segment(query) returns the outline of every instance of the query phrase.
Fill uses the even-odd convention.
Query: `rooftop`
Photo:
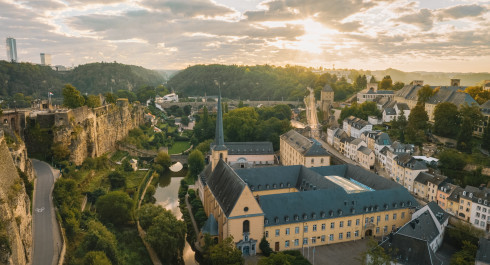
[[[479,243],[478,249],[475,260],[478,261],[483,262],[490,263],[490,239],[482,238],[480,238]]]
[[[328,156],[330,155],[323,147],[320,143],[313,139],[309,139],[294,130],[291,130],[280,136],[280,138],[286,142],[297,151],[301,154],[305,156]]]
[[[225,146],[227,147],[229,155],[248,155],[269,154],[274,154],[274,152],[272,142],[225,142]]]

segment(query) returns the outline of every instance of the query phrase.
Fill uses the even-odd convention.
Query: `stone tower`
[[[227,163],[228,150],[224,143],[223,123],[222,114],[221,97],[221,93],[219,92],[218,102],[217,109],[216,130],[215,135],[215,140],[211,148],[212,149],[211,154],[211,163],[213,172],[220,159],[223,159]]]
[[[322,90],[321,93],[321,108],[323,115],[323,120],[325,121],[329,121],[330,115],[330,109],[334,101],[334,92],[330,85],[326,84]]]

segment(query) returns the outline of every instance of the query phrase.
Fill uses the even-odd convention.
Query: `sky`
[[[474,0],[266,0],[108,0],[104,1],[88,0],[0,0],[0,38],[12,37],[16,39],[19,61],[40,63],[40,53],[52,54],[53,64],[72,66],[93,62],[116,62],[138,65],[151,69],[182,69],[194,64],[229,64],[246,65],[267,64],[282,66],[287,64],[314,67],[377,70],[392,68],[407,71],[460,72],[490,72],[490,1]],[[0,45],[0,60],[7,60],[6,45]]]

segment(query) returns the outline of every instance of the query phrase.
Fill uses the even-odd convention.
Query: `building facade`
[[[290,131],[280,136],[280,154],[281,164],[286,166],[291,165],[302,165],[307,167],[330,166],[330,155],[323,147],[320,143],[313,139],[309,139],[294,130],[290,130]]]

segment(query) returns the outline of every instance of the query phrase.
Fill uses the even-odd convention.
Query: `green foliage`
[[[105,99],[107,103],[115,104],[116,102],[116,98],[114,94],[109,92],[108,92],[104,95],[105,97]]]
[[[232,238],[228,237],[223,240],[219,243],[210,247],[208,255],[204,254],[205,257],[208,257],[209,264],[216,265],[240,265],[244,264],[244,259],[242,256],[242,252],[236,248]]]
[[[403,88],[405,85],[403,82],[397,82],[399,81],[395,82],[392,88],[393,90],[397,91]]]
[[[88,107],[93,108],[100,107],[101,105],[100,97],[95,95],[88,95],[85,103]]]
[[[361,104],[353,103],[349,108],[348,106],[342,109],[340,117],[340,123],[346,118],[350,116],[354,116],[360,118],[364,120],[368,120],[368,116],[374,116],[381,117],[382,113],[378,110],[375,102],[366,101]]]
[[[408,118],[408,122],[406,132],[406,137],[408,142],[413,144],[420,145],[425,141],[425,131],[428,126],[428,115],[425,109],[423,104],[417,104],[411,111]]]
[[[273,252],[272,248],[271,248],[269,243],[265,237],[265,235],[261,240],[259,244],[259,248],[263,254],[264,255],[267,257]]]
[[[473,137],[472,139],[473,128],[480,123],[483,117],[479,109],[478,105],[469,106],[464,104],[460,109],[460,113],[462,121],[461,126],[457,140],[458,140],[457,144],[457,148],[461,151],[468,152],[466,153],[471,153],[473,146]]]
[[[69,108],[76,108],[80,107],[84,105],[85,101],[84,97],[81,94],[75,87],[69,84],[66,84],[62,91],[63,97],[63,105]]]
[[[379,246],[378,245],[377,241],[372,238],[368,241],[368,245],[367,250],[361,253],[361,261],[363,265],[390,265],[392,261],[393,261],[391,257],[385,250],[385,249]]]
[[[393,87],[393,82],[390,76],[388,75],[384,77],[383,78],[378,84],[378,88],[381,90],[391,90]]]
[[[124,159],[121,164],[122,168],[125,172],[132,172],[134,171],[132,166],[131,165],[129,161],[129,159]]]
[[[25,190],[31,202],[32,202],[33,196],[34,185],[33,182],[29,181],[29,179],[27,175],[21,170],[17,166],[17,171],[24,184]]]
[[[102,251],[89,251],[91,252],[87,252],[83,260],[83,265],[112,265],[111,261],[107,258],[106,254]]]
[[[428,101],[430,97],[434,94],[434,90],[428,85],[424,85],[417,93],[418,98],[418,102],[424,103]]]
[[[62,179],[57,180],[53,192],[53,199],[56,206],[59,210],[65,230],[66,234],[69,239],[72,239],[79,230],[80,210],[81,205],[80,201],[81,195],[80,191],[77,186],[76,182],[72,179],[60,178]]]
[[[444,102],[436,105],[434,112],[434,133],[441,136],[446,137],[455,138],[458,134],[460,126],[459,112],[457,106],[452,103],[448,102]]]
[[[98,215],[101,221],[105,223],[111,223],[116,226],[120,226],[125,224],[131,220],[131,213],[133,205],[133,201],[128,195],[127,193],[120,191],[114,191],[109,193],[98,198],[96,205]]]
[[[160,151],[154,161],[155,161],[154,166],[155,170],[161,175],[166,171],[167,171],[170,166],[172,162],[170,157],[166,152],[162,151]]]
[[[457,252],[451,257],[450,264],[453,265],[471,265],[475,264],[475,257],[478,249],[477,245],[470,243],[472,242],[466,241],[462,241],[463,245],[462,250],[461,250]]]
[[[466,165],[466,163],[464,155],[460,153],[453,149],[446,149],[440,153],[439,156],[439,163],[440,167],[443,171],[444,173],[444,169],[458,170],[462,170]]]
[[[210,145],[214,140],[212,139],[208,139],[198,144],[196,148],[198,150],[203,154],[205,154],[209,152],[210,150]]]
[[[466,245],[462,242],[468,242],[472,244],[477,245],[480,237],[484,236],[484,231],[480,230],[481,229],[476,228],[470,224],[460,221],[459,221],[453,225],[455,226],[447,227],[447,242],[459,249],[461,249]]]
[[[175,216],[170,211],[163,209],[163,212],[154,218],[151,225],[148,229],[146,239],[158,254],[162,261],[163,259],[170,264],[183,264],[182,256],[185,243],[185,239],[186,227],[184,222],[177,220]]]
[[[148,229],[153,223],[154,219],[158,216],[162,214],[164,214],[164,210],[160,205],[148,204],[144,204],[137,212],[137,216],[141,226],[144,230],[148,230]]]
[[[93,220],[88,223],[87,233],[82,242],[81,245],[82,250],[88,254],[92,251],[99,251],[103,252],[112,264],[119,264],[117,248],[117,244],[116,237],[101,223],[97,221]]]
[[[111,184],[111,188],[113,189],[117,189],[126,187],[126,177],[122,172],[118,171],[112,171],[108,176],[109,180]],[[131,170],[132,172],[132,167]]]
[[[490,120],[487,120],[487,125],[482,136],[482,144],[481,146],[483,149],[490,150]]]
[[[95,169],[100,170],[109,168],[109,160],[107,157],[107,155],[101,155],[103,156],[93,158],[91,157],[87,157],[84,161],[82,165],[82,169],[88,170],[91,169]]]
[[[188,158],[189,169],[190,175],[191,177],[196,178],[199,173],[204,169],[204,157],[202,153],[198,149],[194,149],[190,154]]]
[[[267,258],[260,259],[258,264],[261,265],[281,265],[285,264],[294,265],[311,265],[311,263],[305,258],[301,255],[300,251],[296,250],[290,250],[288,251],[273,253]]]
[[[69,151],[68,146],[64,145],[62,142],[58,142],[54,144],[53,144],[51,148],[52,156],[53,154],[53,159],[58,162],[65,160],[67,160],[70,154],[70,149]]]

